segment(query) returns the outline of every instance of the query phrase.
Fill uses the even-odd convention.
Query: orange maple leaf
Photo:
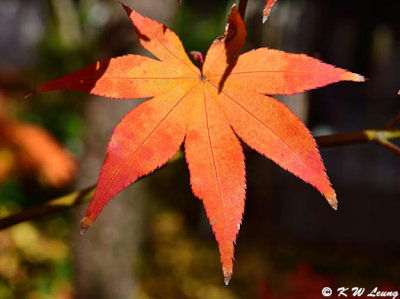
[[[83,69],[42,85],[33,93],[61,89],[73,89],[113,98],[153,98],[130,111],[115,128],[108,146],[107,155],[97,183],[97,189],[81,223],[82,230],[87,229],[110,199],[140,177],[150,173],[167,162],[180,148],[181,144],[185,142],[185,154],[189,169],[193,193],[202,200],[219,246],[225,283],[229,282],[232,273],[234,246],[241,222],[243,212],[246,186],[244,156],[237,135],[247,144],[285,169],[317,188],[326,198],[333,208],[337,206],[336,196],[327,176],[314,140],[305,126],[286,106],[265,94],[293,94],[343,80],[364,81],[362,76],[337,68],[305,55],[292,54],[266,48],[262,48],[237,56],[244,44],[247,31],[235,5],[230,14],[225,35],[213,42],[208,52],[201,70],[192,63],[177,35],[166,27],[124,6],[133,23],[141,44],[159,60],[137,55],[129,55],[98,62]]]

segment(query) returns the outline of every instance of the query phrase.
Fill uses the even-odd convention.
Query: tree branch
[[[380,139],[379,137],[377,141],[377,142],[385,148],[394,153],[395,154],[400,155],[400,148],[385,138]]]
[[[89,187],[50,201],[32,208],[26,209],[13,215],[0,219],[0,230],[1,230],[22,222],[31,220],[58,212],[69,209],[84,202],[89,202],[93,196],[96,185],[94,185]],[[355,144],[375,142],[380,145],[396,154],[400,155],[400,148],[388,140],[400,138],[400,128],[388,128],[390,129],[374,130],[366,130],[357,132],[324,136],[320,136],[315,138],[319,147],[322,148],[342,146]]]
[[[89,202],[93,196],[96,185],[93,185],[82,190],[74,192],[64,196],[49,201],[43,204],[30,208],[24,210],[13,215],[0,219],[0,229],[4,229],[22,222],[31,220],[35,219],[69,209],[75,206],[85,202]]]
[[[375,130],[366,130],[357,132],[324,136],[320,136],[315,138],[319,147],[321,148],[332,147],[362,143],[375,142],[382,145],[387,144],[387,142],[391,143],[393,146],[398,147],[388,141],[391,139],[395,139],[400,138],[400,128],[387,128],[389,129]]]
[[[243,20],[244,20],[245,13],[247,6],[248,0],[240,0],[239,3],[239,5],[238,10],[240,15]]]
[[[396,125],[400,122],[400,114],[399,112],[396,116],[387,122],[386,127],[394,127]]]

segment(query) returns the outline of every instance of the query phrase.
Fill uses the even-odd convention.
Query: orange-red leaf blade
[[[353,81],[360,82],[364,81],[364,77],[340,68],[324,63],[319,60],[303,54],[293,54],[267,48],[260,48],[240,55],[228,79],[233,82],[240,82],[247,86],[251,89],[266,94],[283,94],[285,95],[298,93],[324,86],[333,83],[341,81]],[[207,76],[212,80],[220,81],[225,71],[223,64],[218,68],[214,68],[212,73]]]
[[[213,43],[209,49],[206,56],[203,67],[203,74],[207,75],[214,72],[214,68],[224,66],[223,72],[234,65],[236,56],[243,47],[245,43],[247,32],[245,25],[239,13],[236,5],[232,6],[231,14],[229,15],[224,36],[217,38]],[[226,75],[228,75],[227,71]]]
[[[234,244],[240,225],[244,209],[245,187],[245,173],[244,158],[240,144],[237,138],[234,134],[217,102],[216,92],[212,90],[206,85],[202,84],[193,95],[194,101],[185,141],[185,153],[190,172],[191,182],[193,193],[203,201],[208,218],[212,226],[220,251],[225,283],[227,284],[232,274],[232,262],[234,250]]]
[[[185,73],[199,75],[200,73],[198,69],[191,61],[186,53],[181,41],[178,36],[164,25],[144,16],[122,4],[126,12],[130,18],[137,33],[141,45],[159,59],[165,63],[168,63],[179,69],[183,69]],[[169,66],[164,64],[165,68]]]
[[[116,127],[108,146],[106,159],[98,179],[96,191],[92,200],[81,223],[82,230],[87,229],[110,199],[140,177],[148,174],[164,164],[179,150],[184,138],[186,127],[187,106],[186,102],[195,82],[178,85],[168,94],[154,98],[140,105],[127,114]]]
[[[318,150],[315,141],[308,130],[300,120],[283,104],[273,98],[262,95],[249,89],[244,85],[227,82],[226,87],[220,94],[220,100],[228,119],[234,130],[244,142],[282,167],[318,189],[325,197],[335,210],[337,206],[336,196],[328,178]],[[217,86],[213,85],[216,91]]]
[[[164,93],[169,90],[172,84],[176,84],[189,78],[177,70],[167,68],[159,61],[150,58],[137,55],[128,55],[97,62],[82,69],[64,76],[58,79],[50,81],[38,87],[33,93],[36,93],[55,90],[69,89],[82,91],[97,95],[113,98],[142,98],[155,96]]]

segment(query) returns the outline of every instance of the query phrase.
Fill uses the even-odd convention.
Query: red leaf
[[[40,86],[35,92],[59,89],[72,89],[119,98],[154,97],[127,114],[114,131],[107,150],[108,154],[99,177],[97,190],[81,224],[83,229],[87,229],[112,197],[140,177],[148,174],[165,163],[173,156],[185,138],[185,153],[190,172],[193,193],[202,200],[219,246],[225,282],[228,283],[232,273],[233,248],[242,218],[246,188],[244,158],[240,144],[235,133],[250,146],[300,178],[314,186],[324,195],[334,209],[337,205],[335,193],[328,179],[315,142],[307,129],[291,111],[278,101],[262,94],[292,94],[343,80],[364,81],[363,77],[321,62],[311,57],[263,48],[237,56],[245,42],[246,29],[235,5],[230,14],[225,34],[212,44],[205,58],[202,70],[195,67],[188,57],[178,37],[165,26],[147,18],[124,6],[133,23],[141,44],[160,61],[136,55],[130,55],[100,62],[68,75]]]

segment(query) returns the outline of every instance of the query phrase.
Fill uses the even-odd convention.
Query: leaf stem
[[[243,20],[244,20],[245,13],[247,6],[248,0],[239,0],[239,5],[238,10],[240,15]]]
[[[22,222],[31,220],[58,212],[69,209],[82,203],[89,202],[93,196],[96,185],[93,185],[82,190],[74,192],[56,199],[50,201],[32,208],[26,209],[13,215],[0,219],[0,230],[7,228]],[[315,138],[319,147],[322,148],[342,146],[356,144],[374,142],[380,145],[394,153],[400,155],[400,148],[388,140],[400,138],[400,128],[389,128],[387,129],[367,130],[356,132],[324,136],[320,136]]]

